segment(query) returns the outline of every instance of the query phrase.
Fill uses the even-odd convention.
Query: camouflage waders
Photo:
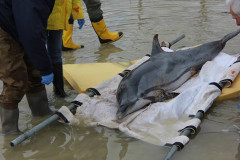
[[[18,104],[21,100],[26,92],[31,93],[39,92],[40,91],[45,90],[45,86],[41,82],[41,76],[39,71],[35,69],[28,59],[25,55],[23,49],[10,35],[0,28],[0,79],[3,83],[3,88],[2,92],[0,96],[0,107],[7,109],[14,109],[18,108]]]

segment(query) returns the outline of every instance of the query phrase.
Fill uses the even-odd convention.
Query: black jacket
[[[53,72],[50,57],[48,56],[46,47],[47,33],[46,31],[48,18],[52,10],[55,0],[0,0],[0,27],[8,33],[17,41],[23,46],[25,52],[31,61],[34,66],[40,71],[42,75],[46,75]]]

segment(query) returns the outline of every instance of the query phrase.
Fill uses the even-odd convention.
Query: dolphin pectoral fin
[[[159,102],[161,102],[169,100],[174,98],[179,95],[179,93],[171,92],[164,92],[162,96],[158,101]]]
[[[160,45],[158,38],[158,34],[155,34],[153,38],[152,47],[151,57],[152,56],[153,56],[162,52],[164,52]]]

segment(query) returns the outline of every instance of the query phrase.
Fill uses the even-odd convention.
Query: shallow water
[[[159,40],[170,41],[183,33],[187,36],[182,40],[171,48],[176,49],[187,46],[191,46],[219,39],[227,33],[237,29],[235,22],[228,13],[223,0],[160,0],[143,1],[141,0],[102,0],[102,6],[106,23],[110,31],[121,31],[125,33],[122,39],[112,44],[106,45],[100,45],[85,10],[86,23],[82,30],[78,31],[77,24],[74,25],[74,42],[85,45],[85,48],[69,52],[63,52],[64,64],[73,63],[110,62],[128,61],[143,57],[146,54],[150,54],[152,39],[154,34],[159,34]],[[22,159],[34,160],[50,159],[53,160],[65,159],[98,160],[157,160],[162,159],[168,152],[170,148],[156,146],[127,136],[117,130],[113,130],[102,127],[72,126],[63,125],[55,122],[21,144],[13,148],[9,148],[9,142],[16,137],[6,137],[0,136],[0,160],[24,160]],[[240,126],[240,108],[237,108],[238,99],[214,104],[205,116],[196,136],[192,136],[190,141],[181,152],[177,152],[172,159],[184,160],[188,159],[195,160],[240,160],[239,129],[238,131],[234,125]],[[26,131],[42,121],[46,118],[33,118],[27,105],[25,97],[20,104],[20,129]],[[64,99],[59,99],[54,96],[52,92],[52,85],[47,87],[50,102],[52,107],[58,108],[63,105],[67,105],[76,97],[76,93],[67,82],[65,82],[67,91],[70,96]],[[231,54],[235,54],[239,53],[239,49],[240,35],[227,43],[224,52]]]

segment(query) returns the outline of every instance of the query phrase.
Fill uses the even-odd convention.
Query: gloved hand
[[[85,23],[85,19],[81,19],[77,20],[79,25],[79,29],[83,29],[82,28]]]
[[[44,76],[42,76],[42,80],[41,83],[44,84],[49,85],[52,81],[53,83],[53,80],[54,74],[52,73]]]

